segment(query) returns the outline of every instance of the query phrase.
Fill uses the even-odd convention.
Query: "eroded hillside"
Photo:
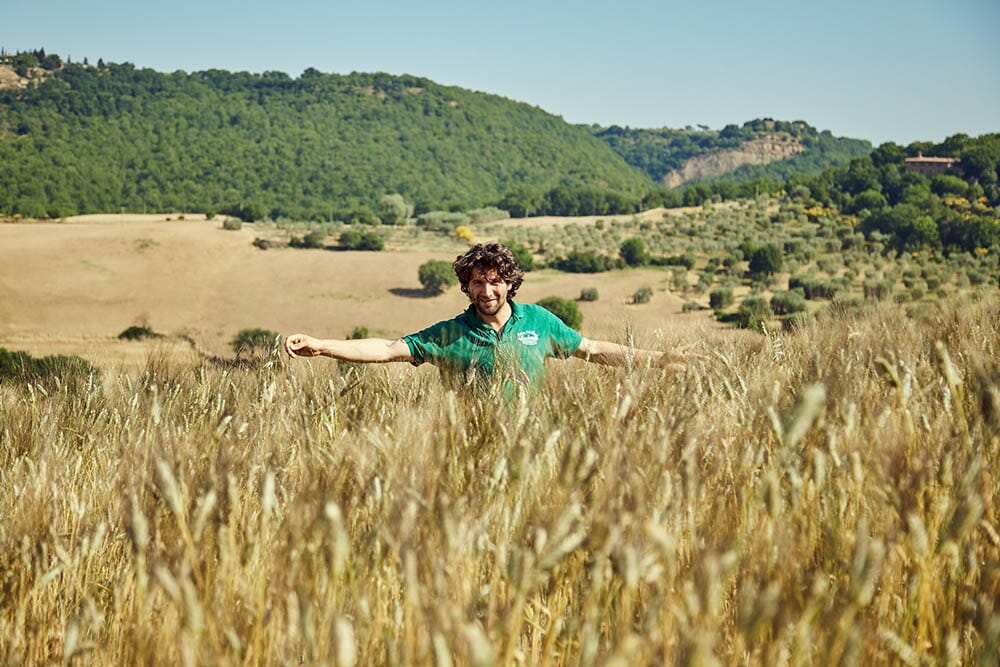
[[[690,181],[714,178],[734,171],[743,165],[762,165],[786,159],[805,150],[800,141],[788,134],[778,133],[761,136],[746,142],[737,149],[723,149],[713,153],[693,157],[686,162],[682,168],[670,172],[663,177],[662,182],[666,187],[675,187]]]

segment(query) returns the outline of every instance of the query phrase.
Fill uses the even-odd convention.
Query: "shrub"
[[[263,250],[270,248],[270,243],[268,240],[258,237],[257,236],[252,243],[253,246]]]
[[[761,247],[754,249],[749,258],[749,271],[753,274],[759,275],[762,274],[771,275],[781,270],[783,263],[783,256],[781,248],[774,244],[768,244]]]
[[[579,330],[583,320],[583,316],[578,305],[574,302],[560,297],[550,296],[539,300],[537,304],[548,310],[561,320],[568,326],[575,330]]]
[[[360,206],[346,212],[343,216],[350,224],[357,224],[376,225],[381,223],[381,219],[376,216],[374,212],[368,206]]]
[[[686,313],[691,312],[699,311],[704,308],[696,301],[686,300],[682,306],[682,312]]]
[[[485,223],[508,219],[510,218],[510,212],[493,206],[476,209],[473,209],[466,212],[471,223]]]
[[[351,229],[342,233],[338,239],[338,244],[342,249],[368,251],[378,251],[384,249],[384,241],[377,233],[370,231],[360,231]]]
[[[0,347],[0,382],[7,380],[18,383],[33,384],[37,383],[50,384],[56,381],[63,385],[74,384],[99,375],[99,371],[83,358],[73,355],[53,355],[37,358],[20,351],[9,351]]]
[[[465,225],[460,225],[454,229],[454,234],[456,238],[469,242],[473,241],[474,236],[471,228]]]
[[[812,300],[817,299],[831,299],[835,296],[837,289],[835,285],[829,282],[823,281],[813,274],[807,274],[789,278],[789,290],[800,290],[806,299]]]
[[[417,225],[428,231],[434,231],[447,233],[451,234],[455,227],[469,224],[470,220],[468,215],[460,212],[438,211],[431,211],[420,215],[417,219]]]
[[[598,291],[596,287],[588,287],[581,289],[580,295],[578,300],[583,301],[590,302],[597,301],[599,297]]]
[[[238,219],[227,219],[223,221],[222,229],[232,231],[240,230],[242,227],[242,221]]]
[[[356,326],[352,331],[348,337],[349,340],[356,340],[365,339],[369,337],[369,331],[367,327],[361,326]]]
[[[626,265],[634,267],[648,265],[651,260],[651,256],[644,240],[638,237],[633,237],[625,241],[620,247],[620,254],[622,259]]]
[[[864,298],[874,300],[886,300],[892,293],[892,285],[885,281],[870,280],[865,282],[863,286]]]
[[[325,248],[324,242],[326,235],[318,231],[311,231],[301,238],[292,236],[289,242],[289,246],[297,248],[314,249]]]
[[[420,266],[418,270],[418,278],[421,284],[426,291],[433,294],[438,294],[442,293],[450,286],[458,283],[458,279],[451,264],[445,261],[439,260],[430,260]]]
[[[790,291],[780,292],[773,295],[770,301],[770,305],[773,312],[778,315],[789,315],[795,313],[806,311],[806,301],[804,293],[801,289],[795,289]]]
[[[526,246],[520,243],[511,241],[504,241],[503,244],[511,250],[520,268],[525,272],[535,270],[535,265],[534,258],[530,249]]]
[[[733,289],[726,287],[713,290],[709,295],[709,304],[712,309],[718,310],[726,308],[734,303]]]
[[[554,266],[559,270],[572,273],[596,273],[610,270],[615,267],[615,261],[606,256],[597,254],[591,251],[573,250],[566,256],[557,260]]]
[[[687,270],[691,270],[695,266],[696,260],[694,253],[688,252],[683,254],[671,256],[652,258],[651,263],[655,266],[679,266],[683,267]]]
[[[761,296],[749,296],[740,305],[736,314],[736,323],[738,327],[753,330],[760,331],[767,320],[773,317],[773,313],[767,300]]]
[[[688,269],[682,266],[674,266],[672,269],[672,279],[674,287],[682,291],[689,290],[690,286],[687,280],[687,275]]]
[[[383,195],[379,200],[377,210],[377,214],[381,222],[388,225],[398,225],[405,224],[407,220],[412,216],[414,209],[413,205],[406,202],[402,195],[396,193]]]
[[[811,317],[808,313],[803,311],[794,313],[782,318],[781,322],[783,331],[788,332],[793,332],[799,330],[810,321]]]
[[[157,333],[149,327],[144,325],[133,325],[122,331],[117,337],[119,340],[139,340],[149,338],[159,338],[163,337],[162,334]]]
[[[230,345],[238,358],[244,354],[253,355],[263,353],[268,351],[275,347],[280,336],[277,332],[260,328],[254,328],[250,329],[243,329],[231,340]]]
[[[649,302],[653,296],[653,292],[652,288],[648,286],[645,286],[638,289],[632,296],[631,300],[633,304],[644,304]]]

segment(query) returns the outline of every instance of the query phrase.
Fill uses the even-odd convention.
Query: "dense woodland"
[[[828,170],[817,176],[795,175],[783,184],[789,196],[822,207],[836,209],[868,237],[884,237],[888,248],[901,252],[918,250],[973,251],[1000,245],[1000,186],[997,181],[1000,162],[1000,133],[992,133],[976,138],[956,134],[939,144],[917,142],[905,148],[893,143],[882,144],[869,156],[852,160],[847,167]],[[958,158],[961,162],[949,172],[929,177],[906,168],[905,158],[919,155]]]
[[[998,244],[1000,134],[951,136],[942,143],[885,144],[872,151],[866,141],[835,138],[804,123],[760,119],[720,130],[638,130],[574,126],[535,107],[488,94],[442,86],[423,78],[382,74],[327,75],[310,68],[295,79],[282,72],[249,73],[220,71],[162,73],[125,63],[71,63],[41,51],[0,56],[1,64],[28,80],[28,86],[0,90],[0,215],[55,218],[90,212],[183,210],[237,215],[244,220],[332,221],[399,224],[431,213],[498,207],[514,218],[535,215],[610,215],[767,195],[785,195],[818,216],[837,216],[895,251],[926,249],[972,251]],[[739,146],[774,132],[805,148],[794,157],[767,165],[745,166],[723,177],[670,190],[654,182],[689,158]],[[920,155],[959,159],[949,173],[929,178],[906,168],[904,158]]]
[[[190,210],[202,212],[243,211],[249,219],[265,217],[306,220],[371,219],[371,210],[385,194],[400,193],[420,211],[471,207],[498,202],[506,192],[526,185],[544,192],[558,186],[604,190],[637,201],[650,183],[591,134],[535,107],[495,96],[441,85],[418,77],[377,74],[331,75],[308,69],[297,79],[280,72],[250,73],[218,71],[162,73],[124,63],[62,63],[50,70],[25,68],[22,53],[14,66],[35,77],[33,86],[0,90],[0,160],[6,166],[0,178],[0,213],[49,218],[88,212]],[[52,55],[37,60],[54,66]]]

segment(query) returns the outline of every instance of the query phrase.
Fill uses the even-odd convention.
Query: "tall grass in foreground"
[[[340,368],[328,361],[277,363],[259,371],[184,366],[152,358],[142,374],[105,378],[105,385],[70,389],[0,385],[0,660],[8,664],[82,661],[95,664],[694,664],[997,664],[1000,633],[1000,303],[991,298],[945,306],[917,321],[888,306],[866,314],[830,315],[791,334],[741,335],[712,343],[712,360],[677,378],[648,370],[605,369],[571,361],[551,366],[547,392],[509,406],[465,400],[443,389],[435,374],[399,367]]]

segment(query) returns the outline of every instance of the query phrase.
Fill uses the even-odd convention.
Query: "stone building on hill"
[[[926,157],[920,154],[916,157],[907,157],[904,161],[904,171],[911,172],[917,172],[929,178],[934,176],[951,172],[956,167],[962,163],[958,158],[946,157]]]

